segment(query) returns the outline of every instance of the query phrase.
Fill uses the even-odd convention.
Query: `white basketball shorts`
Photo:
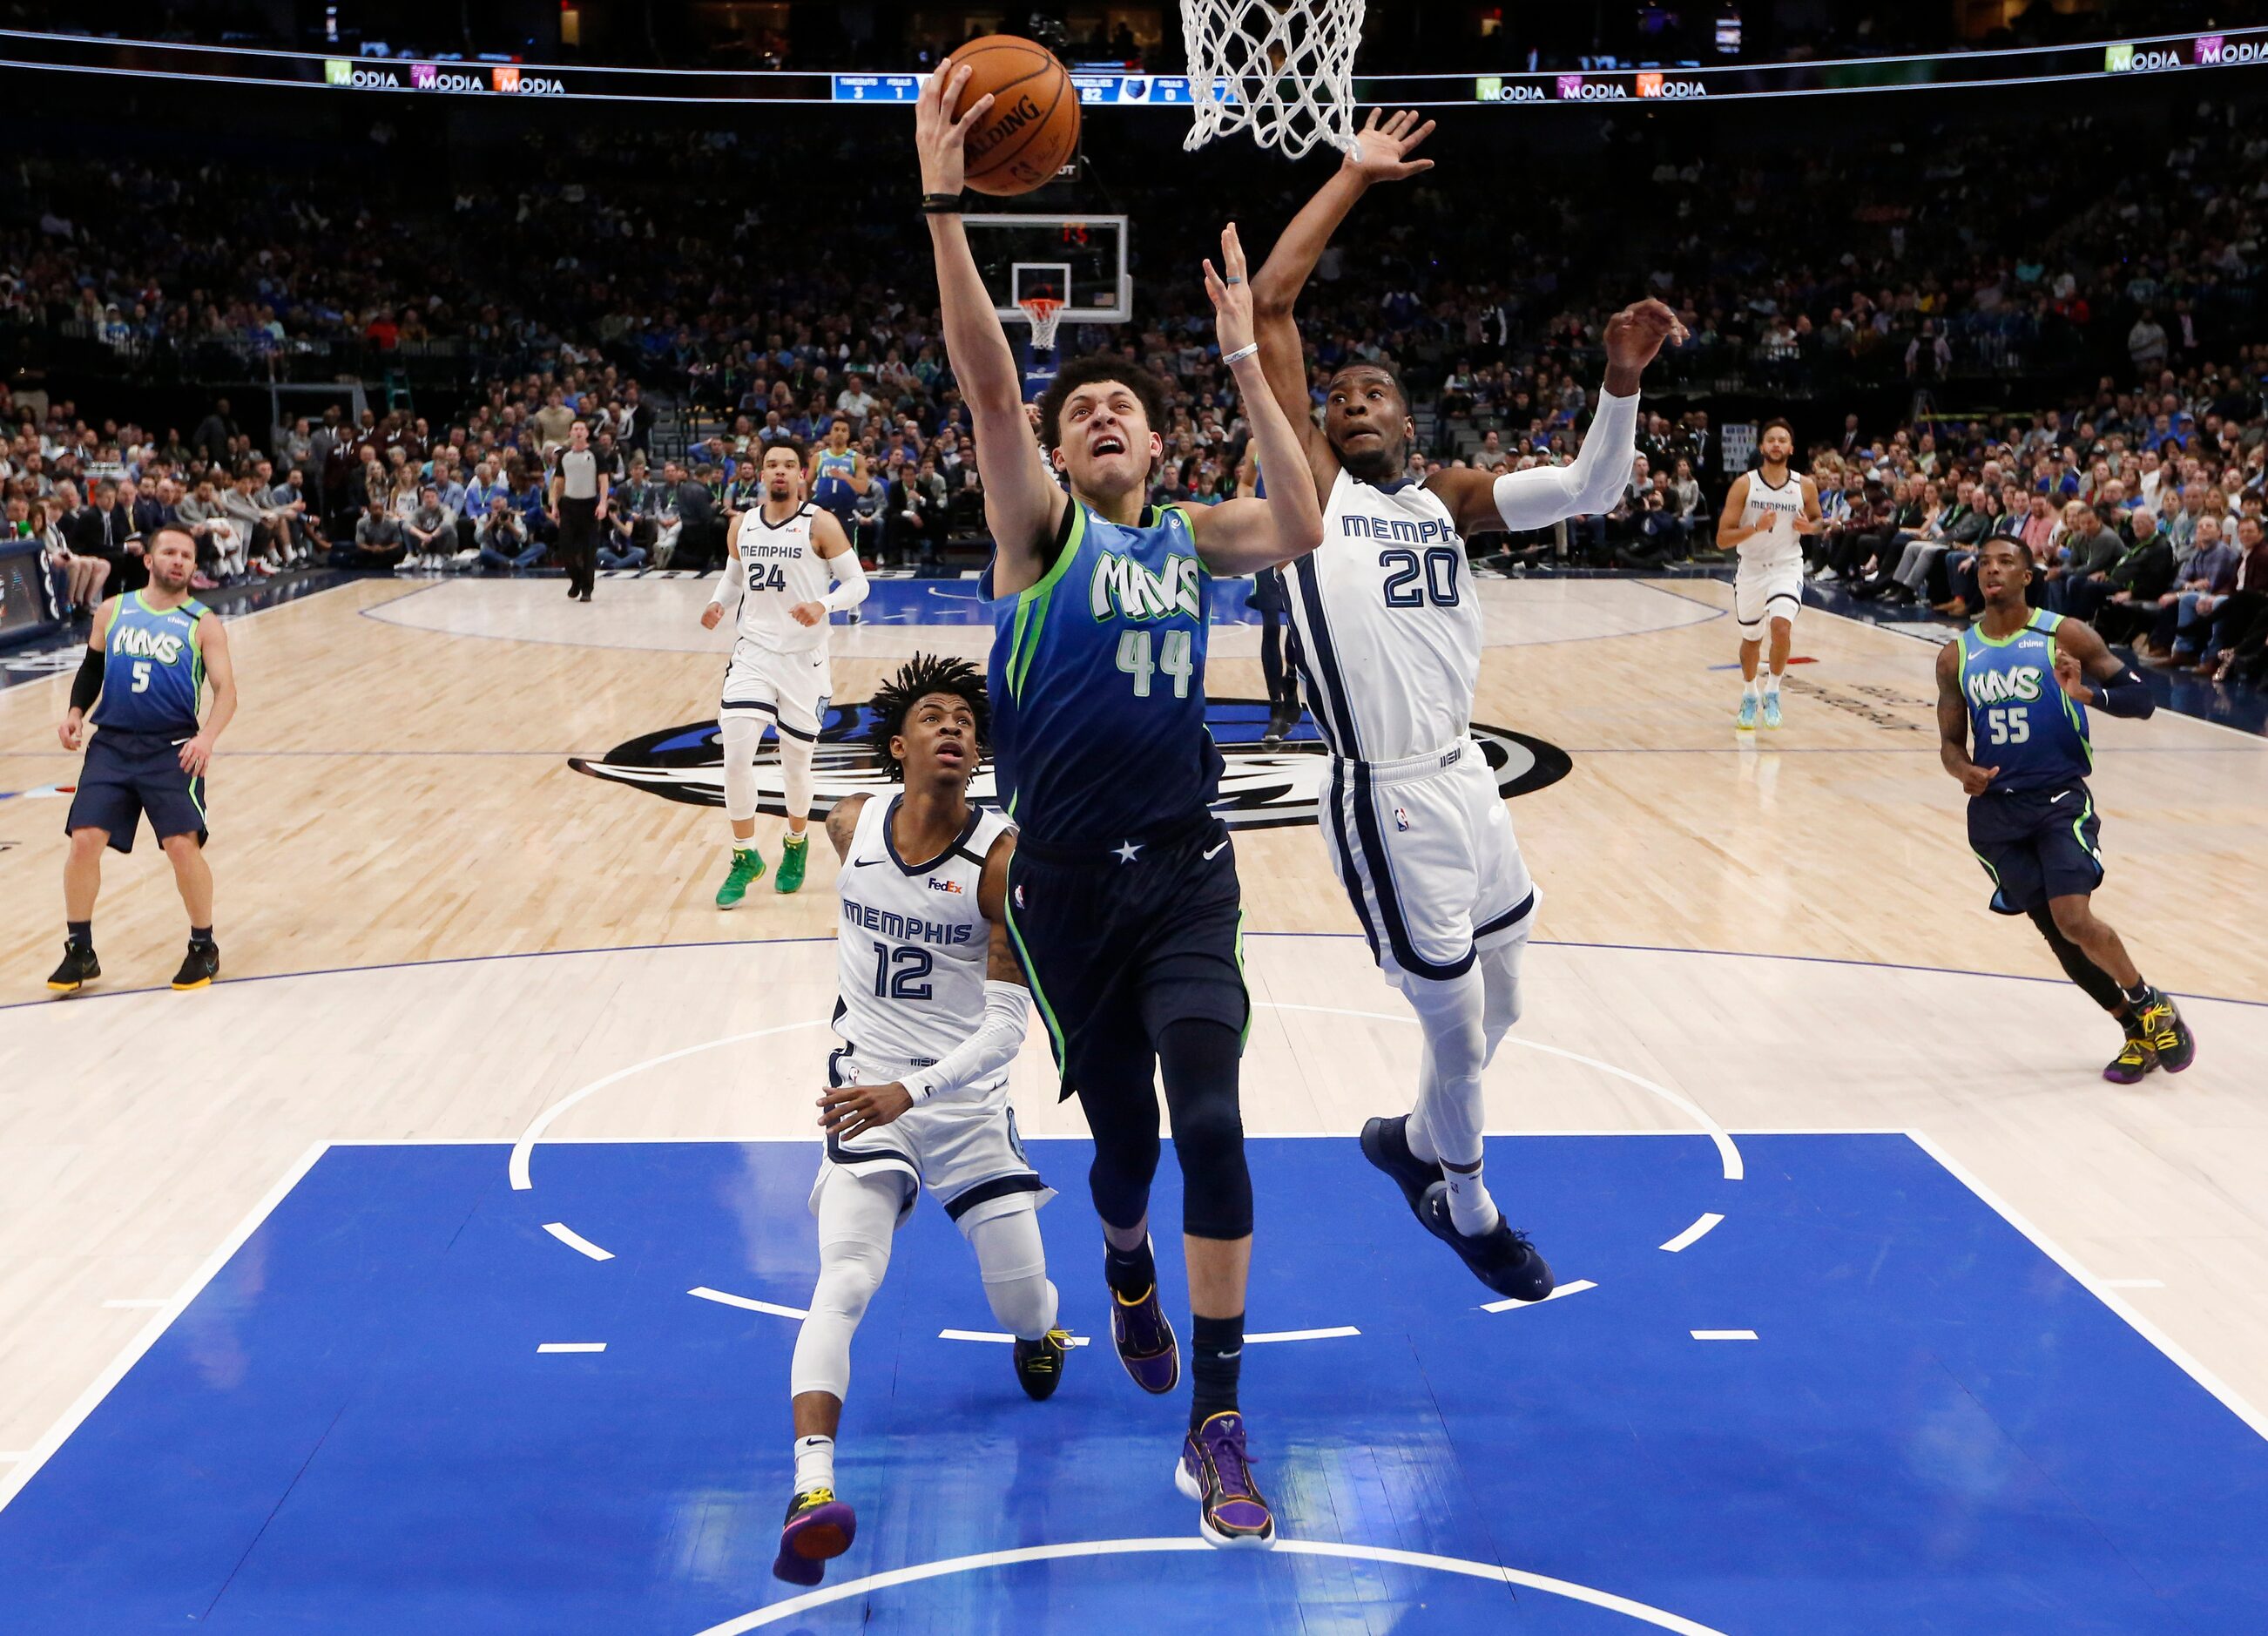
[[[987,1089],[916,1105],[891,1124],[863,1131],[848,1145],[830,1134],[808,1204],[814,1215],[828,1177],[839,1170],[894,1174],[903,1178],[903,1202],[898,1220],[902,1227],[922,1189],[927,1186],[965,1235],[983,1220],[1043,1205],[1055,1195],[1033,1169],[1020,1144],[1003,1076]],[[829,1057],[829,1085],[888,1084],[924,1064],[858,1058],[846,1048]]]
[[[1743,640],[1761,640],[1770,619],[1779,617],[1793,622],[1802,605],[1803,567],[1800,561],[1753,571],[1744,569],[1738,571],[1734,581],[1734,613]]]
[[[738,713],[757,714],[775,720],[782,733],[815,741],[824,721],[831,695],[831,671],[826,649],[783,653],[742,638],[733,651],[720,698],[719,718]]]
[[[1459,976],[1473,964],[1476,946],[1526,935],[1539,898],[1481,744],[1469,740],[1423,755],[1380,764],[1333,758],[1318,803],[1324,844],[1382,971],[1398,984],[1407,976],[1438,980]]]

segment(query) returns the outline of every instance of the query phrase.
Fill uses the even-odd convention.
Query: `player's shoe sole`
[[[1417,1160],[1408,1146],[1406,1136],[1407,1115],[1390,1117],[1374,1117],[1366,1122],[1359,1136],[1360,1149],[1367,1161],[1395,1182],[1411,1212],[1424,1222],[1423,1199],[1428,1187],[1445,1180],[1440,1167]]]
[[[1457,1231],[1448,1206],[1448,1187],[1445,1181],[1427,1189],[1420,1214],[1429,1230],[1451,1246],[1479,1280],[1498,1295],[1524,1301],[1541,1301],[1550,1294],[1556,1285],[1550,1269],[1523,1234],[1512,1229],[1500,1220],[1492,1232],[1472,1237]]]
[[[830,1490],[819,1490],[793,1500],[782,1529],[780,1544],[774,1567],[775,1576],[792,1584],[814,1585],[821,1581],[824,1562],[843,1555],[856,1539],[856,1517],[851,1506],[836,1498]]]

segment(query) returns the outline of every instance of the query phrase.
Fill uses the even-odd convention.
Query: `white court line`
[[[543,1230],[561,1242],[595,1261],[604,1262],[614,1258],[613,1253],[600,1247],[560,1222],[549,1222],[543,1225]]]
[[[152,1317],[4,1478],[0,1478],[0,1511],[11,1502],[45,1463],[235,1254],[320,1159],[329,1144],[316,1143],[299,1157],[167,1304]]]
[[[100,1304],[104,1309],[153,1309],[163,1308],[170,1304],[170,1298],[120,1298],[104,1300]]]
[[[1696,1341],[1753,1341],[1758,1338],[1756,1332],[1752,1330],[1693,1330],[1689,1332]]]
[[[2096,1279],[2076,1261],[2009,1206],[1963,1166],[1920,1130],[1909,1130],[1905,1135],[2067,1273],[2264,1439],[2268,1439],[2268,1419],[2153,1323],[2117,1295],[2107,1283]]]
[[[1360,1336],[1361,1331],[1354,1326],[1336,1326],[1333,1327],[1288,1331],[1249,1333],[1243,1338],[1246,1344],[1264,1344]]]
[[[607,1343],[541,1343],[537,1349],[538,1354],[579,1354],[603,1353],[607,1349]]]
[[[703,1630],[696,1636],[733,1636],[790,1619],[812,1610],[901,1585],[989,1568],[1065,1559],[1162,1552],[1205,1552],[1216,1548],[1196,1536],[1064,1543],[974,1554],[901,1568],[850,1580],[793,1596]],[[1532,1589],[1592,1605],[1682,1636],[1727,1636],[1726,1632],[1637,1601],[1565,1581],[1492,1564],[1389,1548],[1318,1541],[1279,1539],[1270,1556],[1307,1556],[1385,1563],[1447,1573]],[[1261,1567],[1269,1557],[1253,1552],[1253,1566]]]
[[[0,1451],[0,1463],[10,1463],[29,1460],[32,1456],[30,1451]]]
[[[531,1190],[530,1162],[533,1147],[553,1122],[579,1102],[597,1092],[645,1070],[712,1049],[821,1024],[819,1019],[757,1029],[687,1047],[633,1064],[584,1086],[544,1109],[528,1126],[512,1149],[508,1168],[512,1188],[517,1190]]]
[[[689,1295],[740,1309],[764,1313],[783,1317],[802,1320],[809,1315],[807,1311],[719,1291],[705,1286],[697,1286],[687,1292]]]
[[[1722,1222],[1725,1217],[1716,1212],[1705,1212],[1690,1226],[1671,1240],[1659,1246],[1661,1250],[1672,1253],[1681,1252],[1689,1248]]]
[[[2136,1278],[2132,1279],[2113,1279],[2102,1280],[2105,1288],[2166,1288],[2165,1281],[2157,1279]]]
[[[1724,1127],[1690,1099],[1644,1077],[1590,1057],[1508,1035],[1502,1043],[1581,1063],[1636,1085],[1671,1103],[1704,1128],[1718,1149],[1725,1180],[1737,1181],[1744,1178],[1744,1163],[1736,1146]],[[1263,1001],[1254,1003],[1267,1008],[1383,1021],[1417,1026],[1415,1016],[1340,1007]]]
[[[946,1329],[939,1331],[939,1339],[984,1343],[1012,1343],[1017,1338],[1011,1334],[956,1329]],[[1090,1345],[1089,1338],[1073,1336],[1069,1338],[1069,1345],[1075,1347],[1083,1347]]]
[[[1530,1301],[1510,1298],[1484,1304],[1482,1310],[1493,1313],[1524,1308],[1537,1307],[1553,1301],[1595,1288],[1597,1284],[1590,1280],[1575,1280],[1571,1282],[1556,1286],[1552,1292],[1540,1301]]]

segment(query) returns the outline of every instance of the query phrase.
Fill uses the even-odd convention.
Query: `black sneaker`
[[[2169,996],[2153,987],[2139,1012],[2138,1024],[2156,1056],[2157,1065],[2170,1073],[2179,1073],[2190,1066],[2197,1051],[2193,1036]]]
[[[1018,1379],[1027,1396],[1035,1401],[1043,1401],[1051,1396],[1059,1383],[1071,1342],[1067,1331],[1053,1328],[1041,1338],[1028,1342],[1018,1338],[1013,1345],[1013,1360]]]
[[[89,981],[100,976],[100,968],[92,945],[67,939],[65,953],[62,962],[48,980],[47,986],[50,991],[67,993],[77,991]]]
[[[1550,1294],[1555,1286],[1552,1272],[1524,1234],[1514,1231],[1501,1220],[1491,1232],[1468,1237],[1456,1229],[1448,1205],[1448,1185],[1444,1180],[1426,1189],[1418,1213],[1431,1232],[1451,1245],[1479,1280],[1499,1296],[1527,1301],[1541,1301]]]
[[[2150,1071],[2158,1065],[2151,1038],[2142,1031],[2139,1019],[2131,1014],[2124,1021],[2125,1037],[2119,1053],[2102,1069],[2102,1078],[2113,1083],[2125,1085],[2139,1083]]]
[[[1371,1118],[1364,1126],[1359,1141],[1366,1159],[1396,1182],[1410,1210],[1424,1222],[1427,1220],[1423,1201],[1428,1189],[1447,1180],[1439,1166],[1417,1160],[1406,1141],[1407,1116]]]
[[[200,989],[210,985],[219,974],[219,960],[217,944],[210,942],[190,942],[185,958],[171,985],[176,991]]]

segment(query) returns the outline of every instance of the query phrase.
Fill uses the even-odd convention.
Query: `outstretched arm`
[[[1285,228],[1252,284],[1260,359],[1272,393],[1298,432],[1320,492],[1327,496],[1339,468],[1327,438],[1313,421],[1304,350],[1293,313],[1297,298],[1340,224],[1373,181],[1398,180],[1432,169],[1433,161],[1404,157],[1435,129],[1430,119],[1420,125],[1415,112],[1398,112],[1381,129],[1379,110],[1372,109],[1359,136],[1359,147]]]
[[[1293,481],[1271,485],[1264,500],[1232,499],[1197,512],[1191,526],[1201,559],[1215,575],[1243,575],[1307,554],[1321,542],[1323,514],[1315,486]],[[1253,300],[1241,247],[1233,223],[1222,233],[1223,267],[1218,270],[1209,259],[1204,264],[1206,287],[1216,308],[1219,343],[1243,399],[1262,474],[1298,470],[1304,453],[1299,434],[1281,402],[1272,396],[1254,341]]]
[[[1684,328],[1664,302],[1650,298],[1627,307],[1609,320],[1605,335],[1609,363],[1601,402],[1574,461],[1565,467],[1541,467],[1495,475],[1463,468],[1451,468],[1429,478],[1425,488],[1446,501],[1464,534],[1541,528],[1569,517],[1605,513],[1617,503],[1632,471],[1640,378],[1666,342],[1684,340]]]
[[[1044,571],[1043,554],[1069,502],[1029,435],[1014,357],[976,266],[958,213],[929,214],[948,360],[971,414],[988,524],[996,544],[991,587],[994,596],[1011,594],[1036,583]],[[917,136],[924,194],[958,196],[965,186],[965,144],[993,99],[987,94],[955,117],[955,108],[972,70],[947,58],[924,85],[917,106]]]

